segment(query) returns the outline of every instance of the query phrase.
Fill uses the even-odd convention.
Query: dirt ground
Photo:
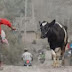
[[[42,66],[34,66],[30,67],[18,66],[4,66],[3,70],[0,70],[0,72],[72,72],[72,67],[70,66],[61,67],[57,68],[53,68],[52,66],[46,66],[40,65]]]
[[[38,60],[37,64],[33,64],[32,66],[28,67],[23,66],[19,66],[7,65],[3,65],[3,70],[0,70],[0,72],[72,72],[72,66],[62,66],[55,68],[52,66],[51,54],[50,53],[52,52],[48,51],[46,53],[46,59],[44,63],[43,64],[39,63],[39,62]]]

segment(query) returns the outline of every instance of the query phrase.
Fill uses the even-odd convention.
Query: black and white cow
[[[67,43],[68,37],[67,31],[67,27],[63,25],[60,24],[54,20],[50,23],[46,22],[48,21],[39,22],[41,31],[41,38],[48,38],[48,40],[50,47],[53,57],[54,62],[53,60],[53,66],[58,66],[59,65],[58,61],[59,63],[59,58],[62,53],[63,56],[65,49],[65,47]]]

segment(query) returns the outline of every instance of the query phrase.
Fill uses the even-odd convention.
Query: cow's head
[[[39,22],[40,26],[41,34],[41,38],[46,38],[47,30],[48,22],[46,21],[42,21],[44,22]]]
[[[54,20],[50,23],[49,23],[46,21],[41,22],[39,21],[41,32],[41,38],[46,38],[47,36],[47,34],[49,27],[53,25],[54,23],[55,25],[55,20]]]

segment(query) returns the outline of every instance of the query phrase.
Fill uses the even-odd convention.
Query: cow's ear
[[[55,24],[55,20],[56,22],[55,18],[50,24]]]
[[[39,25],[41,26],[41,21],[39,21]]]
[[[49,27],[53,26],[55,24],[55,20],[53,20],[49,25]]]
[[[39,23],[40,24],[41,24],[40,20]]]

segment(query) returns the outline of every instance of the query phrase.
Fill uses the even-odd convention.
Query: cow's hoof
[[[61,66],[60,65],[59,61],[57,61],[56,64],[57,67]]]
[[[56,67],[56,63],[54,61],[52,65],[54,67]]]
[[[56,63],[56,67],[59,67],[59,63]]]
[[[55,67],[59,67],[59,62],[54,62],[52,66]]]
[[[66,61],[62,60],[62,66],[65,66],[65,62]]]

